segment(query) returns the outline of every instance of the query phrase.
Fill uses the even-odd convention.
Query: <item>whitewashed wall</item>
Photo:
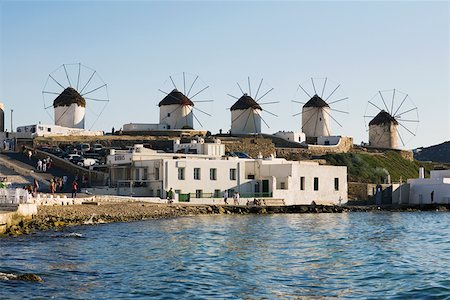
[[[54,108],[55,125],[65,127],[84,129],[85,127],[85,107],[79,106],[75,103],[74,103],[69,106],[59,106]]]
[[[329,107],[302,107],[302,131],[305,133],[306,137],[330,136],[332,132],[331,127],[330,116],[331,112]]]
[[[231,134],[242,134],[261,133],[261,118],[259,114],[261,114],[261,110],[249,108],[245,110],[235,110],[231,111]]]
[[[171,127],[167,129],[181,129],[185,126],[188,126],[194,129],[193,114],[192,112],[193,108],[192,106],[176,104],[166,105],[160,106],[160,119],[159,124],[166,124]],[[170,116],[167,115],[170,114]]]

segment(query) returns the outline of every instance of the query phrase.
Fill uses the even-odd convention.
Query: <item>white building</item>
[[[305,134],[302,132],[284,131],[279,131],[275,133],[274,132],[274,136],[281,138],[287,141],[301,143],[305,142],[306,136],[305,138]]]
[[[110,167],[110,181],[112,186],[116,186],[119,195],[151,196],[164,197],[166,191],[171,188],[179,195],[178,200],[185,200],[189,199],[197,201],[215,198],[222,198],[225,189],[230,197],[236,191],[240,193],[242,201],[252,200],[256,198],[270,198],[283,200],[286,205],[301,204],[311,204],[314,200],[315,204],[335,204],[347,202],[347,167],[320,165],[316,162],[296,161],[289,161],[280,158],[256,159],[242,159],[234,157],[223,157],[215,155],[161,153],[145,148],[141,145],[136,145],[129,151],[113,151],[107,159],[107,163]]]
[[[423,168],[421,168],[418,179],[408,179],[409,189],[409,204],[450,204],[450,170],[435,170],[430,172],[430,178],[424,178]]]
[[[369,123],[369,146],[379,148],[387,148],[398,149],[398,130],[397,132],[398,121],[387,112],[382,109]]]
[[[83,129],[85,128],[85,116],[86,102],[84,98],[74,89],[72,87],[68,87],[54,100],[53,105],[54,109],[55,125],[63,127]]]
[[[91,131],[83,129],[65,127],[54,125],[38,124],[33,125],[18,126],[16,130],[19,138],[32,138],[38,136],[95,136],[99,136],[103,135],[103,131]]]
[[[321,98],[317,95],[314,95],[302,108],[302,130],[305,134],[307,139],[310,138],[314,139],[321,136],[331,136],[331,124],[330,122],[331,110],[328,104]]]
[[[204,138],[198,137],[200,138],[193,139],[188,143],[183,143],[178,139],[174,141],[173,150],[174,153],[181,153],[198,154],[216,156],[220,157],[225,155],[225,145],[221,144],[221,139],[215,139],[213,143],[206,143]]]
[[[231,128],[230,130],[231,134],[250,134],[261,133],[261,116],[262,108],[253,98],[246,94],[245,94],[237,100],[230,108],[231,114]]]
[[[167,129],[194,129],[193,115],[193,111],[194,103],[187,97],[182,93],[175,89],[168,94],[159,102],[160,112],[160,117],[159,124],[163,125],[162,124],[166,125]]]

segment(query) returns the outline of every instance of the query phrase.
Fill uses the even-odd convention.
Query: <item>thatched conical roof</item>
[[[159,107],[167,105],[171,105],[175,104],[187,106],[194,106],[194,103],[187,97],[176,89],[172,91],[161,100],[158,105]]]
[[[376,125],[380,125],[393,123],[396,125],[398,125],[398,121],[387,112],[383,110],[382,110],[369,122],[369,126]]]
[[[329,105],[320,97],[316,94],[302,107],[319,107],[317,108],[324,107],[329,107]]]
[[[68,106],[75,103],[79,106],[86,107],[86,101],[74,88],[70,87],[68,87],[53,101],[53,107]]]
[[[245,110],[249,108],[262,110],[261,106],[256,102],[253,98],[246,94],[245,94],[237,100],[230,109],[231,111],[236,110]]]

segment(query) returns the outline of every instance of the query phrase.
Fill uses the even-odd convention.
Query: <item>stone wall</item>
[[[268,157],[271,155],[275,155],[276,151],[275,147],[271,139],[269,139],[258,137],[253,138],[229,138],[225,140],[221,139],[222,142],[225,146],[226,151],[230,151],[243,152],[248,153],[252,157],[257,157],[261,153],[264,157]]]

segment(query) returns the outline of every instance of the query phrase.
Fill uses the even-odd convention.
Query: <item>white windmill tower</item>
[[[109,101],[107,86],[103,81],[96,71],[79,63],[75,64],[63,64],[49,75],[42,91],[45,109],[53,107],[54,111],[54,124],[58,126],[81,129],[85,129],[87,108],[89,113],[93,114],[89,129],[91,129],[95,122],[100,116]]]
[[[390,90],[378,91],[368,102],[365,115],[364,116],[369,133],[369,146],[375,148],[398,149],[400,140],[403,146],[416,134],[419,121],[418,109],[414,104],[408,94],[399,91],[394,89]]]
[[[248,77],[248,93],[244,92],[238,82],[237,85],[242,93],[242,97],[237,97],[230,94],[227,95],[234,98],[237,100],[230,108],[231,114],[231,128],[230,130],[231,134],[257,134],[261,133],[261,120],[268,128],[269,126],[266,121],[262,117],[263,110],[261,106],[267,104],[280,103],[278,101],[262,103],[258,102],[260,100],[271,92],[274,88],[270,88],[258,98],[259,92],[263,83],[263,79],[261,79],[254,98],[252,96],[251,84],[250,77]],[[276,117],[277,115],[264,109],[264,111]]]
[[[293,102],[302,104],[302,111],[293,115],[293,116],[302,115],[301,127],[306,136],[307,143],[316,143],[319,137],[328,137],[333,136],[332,127],[332,119],[338,126],[342,127],[342,124],[332,115],[335,113],[349,114],[344,110],[347,103],[348,97],[344,97],[339,89],[341,85],[339,84],[330,84],[330,80],[327,78],[311,78],[311,88],[309,92],[299,84],[297,90],[297,94],[300,89],[308,96],[309,100],[305,102],[301,102],[296,100],[292,100]],[[322,86],[321,91],[320,92],[316,90],[316,85]],[[323,96],[327,94],[329,96]]]
[[[202,83],[201,88],[194,88],[198,91],[191,96],[190,95],[195,85],[199,80],[199,76],[187,74],[183,72],[182,75],[169,76],[170,82],[172,86],[173,90],[169,93],[161,89],[158,90],[166,95],[159,103],[160,112],[159,123],[167,125],[167,129],[194,129],[194,119],[202,126],[203,126],[195,114],[194,110],[198,111],[209,116],[212,116],[210,114],[197,108],[194,103],[205,102],[210,102],[214,101],[210,99],[204,100],[191,100],[209,88]],[[176,81],[180,87],[182,81],[183,87],[183,92],[179,91],[175,83]],[[191,86],[186,90],[186,84]]]

